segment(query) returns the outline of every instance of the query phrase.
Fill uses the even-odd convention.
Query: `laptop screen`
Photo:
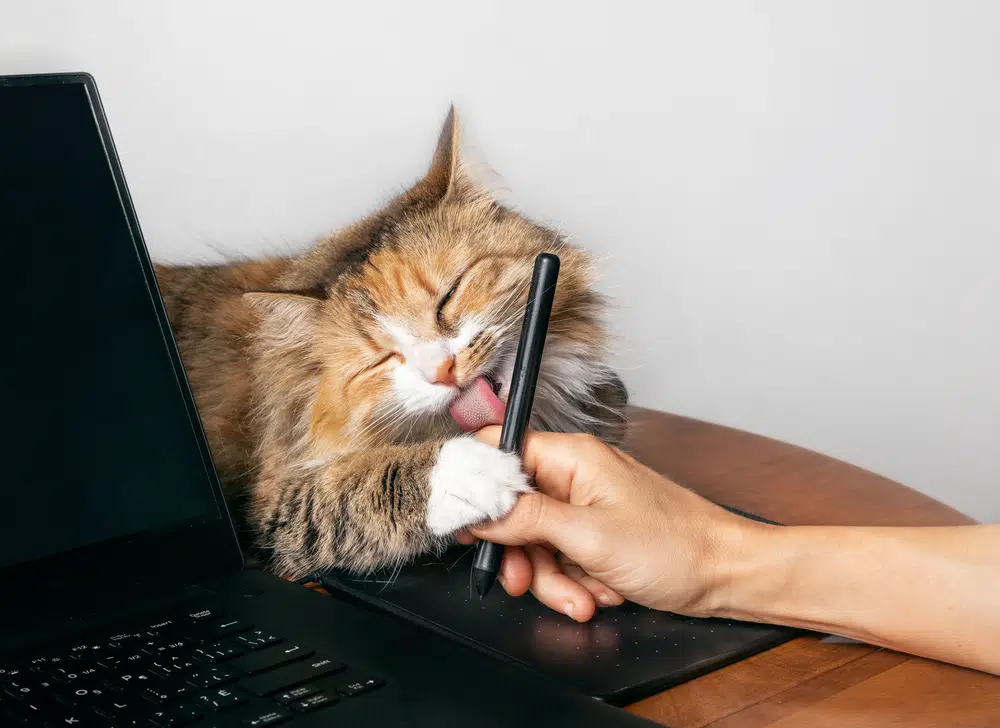
[[[0,86],[0,305],[2,408],[5,421],[0,442],[3,461],[0,489],[5,516],[0,531],[0,568],[122,536],[221,517],[196,430],[185,404],[182,380],[174,368],[140,258],[84,83]]]

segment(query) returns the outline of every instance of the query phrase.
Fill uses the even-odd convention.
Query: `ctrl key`
[[[299,712],[306,713],[334,704],[338,702],[338,698],[325,693],[319,692],[302,699],[291,703],[290,707]]]

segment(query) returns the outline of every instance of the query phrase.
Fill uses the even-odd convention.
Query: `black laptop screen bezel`
[[[76,599],[82,593],[142,592],[197,584],[243,567],[243,558],[206,437],[169,323],[151,263],[122,171],[94,78],[88,73],[0,76],[0,87],[20,85],[80,85],[85,89],[141,267],[160,327],[163,339],[204,465],[205,488],[212,488],[217,514],[193,521],[127,535],[0,569],[0,613],[11,609],[20,612],[34,604],[47,604],[63,598]]]

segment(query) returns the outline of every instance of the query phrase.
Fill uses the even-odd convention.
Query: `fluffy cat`
[[[480,521],[505,515],[528,485],[516,459],[464,434],[448,407],[477,387],[497,405],[507,394],[534,257],[541,251],[560,255],[562,266],[530,425],[535,429],[588,432],[614,444],[623,438],[627,395],[621,381],[605,363],[609,338],[602,321],[606,302],[592,287],[596,275],[590,257],[555,233],[510,210],[473,181],[459,159],[458,126],[453,109],[444,124],[429,170],[423,178],[381,210],[321,240],[300,255],[209,266],[156,266],[157,278],[227,497],[244,533],[278,574],[294,578],[330,566],[362,572],[395,564],[446,544],[456,531]]]

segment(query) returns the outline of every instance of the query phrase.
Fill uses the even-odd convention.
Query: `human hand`
[[[609,607],[627,599],[650,607],[695,616],[710,616],[721,580],[715,572],[719,551],[735,548],[748,530],[767,527],[736,516],[670,481],[620,451],[588,435],[531,432],[524,439],[523,470],[533,476],[538,491],[521,495],[513,510],[505,518],[473,527],[461,539],[469,544],[475,537],[506,545],[500,580],[508,594],[519,596],[530,590],[541,602],[582,622],[591,619],[598,603]],[[500,427],[488,427],[476,434],[478,438],[495,446],[499,443]]]

